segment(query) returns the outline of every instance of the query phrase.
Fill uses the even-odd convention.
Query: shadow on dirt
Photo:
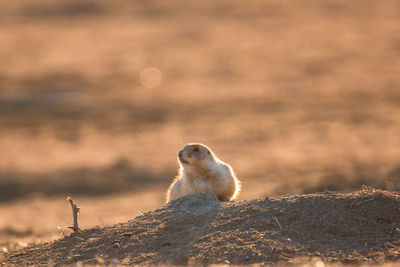
[[[362,164],[354,162],[349,168],[344,168],[341,170],[338,168],[326,168],[314,173],[310,171],[305,172],[301,170],[289,169],[284,172],[280,170],[276,171],[278,177],[289,177],[289,179],[281,182],[280,186],[276,188],[271,196],[277,195],[294,194],[309,194],[327,191],[333,191],[345,193],[351,192],[360,188],[364,185],[383,190],[400,191],[400,165],[395,165],[386,171],[379,171],[379,166]],[[300,179],[291,179],[292,177],[303,177]]]
[[[95,3],[88,1],[71,1],[67,2],[56,3],[48,4],[50,3],[40,4],[36,3],[35,5],[28,6],[22,10],[23,17],[32,18],[38,18],[43,19],[43,17],[48,18],[66,18],[86,16],[101,15],[105,13],[103,7]]]
[[[389,190],[400,191],[400,167],[396,167],[392,169],[383,177],[379,179],[379,175],[372,173],[368,174],[359,172],[353,177],[349,177],[339,173],[333,174],[328,176],[320,181],[317,185],[310,187],[305,187],[302,192],[306,194],[312,193],[319,192],[327,190],[327,191],[350,192],[359,188],[365,185],[380,189]]]
[[[13,173],[5,174],[0,175],[0,201],[7,201],[23,197],[30,194],[37,193],[41,193],[47,195],[67,194],[92,195],[100,195],[131,190],[141,189],[145,186],[149,186],[157,184],[167,184],[171,181],[165,177],[173,177],[173,174],[168,174],[156,176],[136,168],[131,165],[124,159],[120,159],[111,166],[101,169],[82,168],[45,174]]]

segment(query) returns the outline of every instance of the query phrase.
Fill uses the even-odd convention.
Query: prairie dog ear
[[[207,150],[207,154],[206,152],[207,157],[213,160],[214,160],[214,156],[212,152],[208,149]]]

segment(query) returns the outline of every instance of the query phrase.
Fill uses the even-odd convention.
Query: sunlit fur
[[[196,193],[212,193],[221,201],[228,201],[236,198],[240,189],[240,184],[234,173],[233,169],[226,163],[217,158],[213,152],[205,145],[197,143],[191,143],[185,145],[181,151],[181,157],[178,157],[178,161],[180,166],[177,176],[167,191],[167,202],[171,201],[186,195]]]

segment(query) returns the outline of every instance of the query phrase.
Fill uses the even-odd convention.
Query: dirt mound
[[[182,264],[191,264],[230,263],[234,264],[269,263],[297,263],[304,262],[316,257],[327,262],[358,263],[380,263],[389,261],[393,262],[400,259],[400,193],[364,188],[363,190],[346,194],[328,192],[306,195],[289,195],[257,200],[220,203],[211,195],[204,194],[190,195],[175,201],[161,208],[144,214],[128,222],[102,228],[98,227],[82,231],[55,241],[8,252],[1,257],[4,264],[59,264],[113,262],[136,264],[155,264],[159,263]]]

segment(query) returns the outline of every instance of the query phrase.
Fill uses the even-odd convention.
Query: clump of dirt
[[[240,264],[269,263],[297,263],[309,261],[316,257],[327,262],[356,263],[373,263],[394,262],[400,260],[400,193],[385,191],[364,187],[362,190],[346,194],[331,192],[303,195],[288,195],[263,199],[220,203],[212,195],[202,194],[190,195],[177,200],[159,209],[143,214],[128,222],[102,228],[98,227],[75,233],[53,242],[29,246],[25,248],[11,251],[2,255],[2,262],[6,264],[26,265],[51,263],[56,265],[71,264],[79,262],[93,264],[100,262],[116,262],[130,264],[200,264],[223,263]]]

